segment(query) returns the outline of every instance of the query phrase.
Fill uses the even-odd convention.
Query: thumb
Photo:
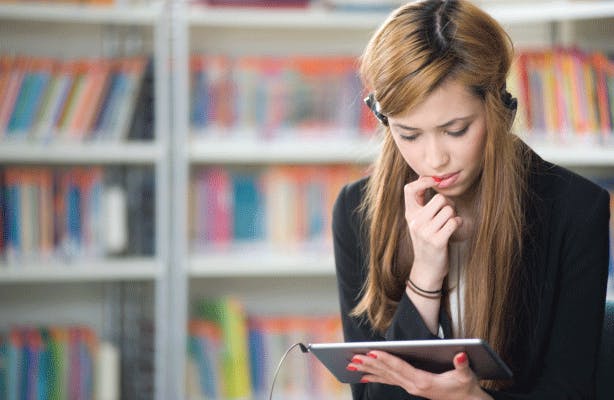
[[[469,366],[469,361],[466,353],[465,352],[461,352],[461,353],[456,354],[453,360],[454,365],[455,369],[461,372],[467,373],[471,374],[471,370]]]

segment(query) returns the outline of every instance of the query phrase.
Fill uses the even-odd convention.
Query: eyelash
[[[464,135],[467,131],[468,130],[468,126],[458,131],[446,131],[445,133],[453,137],[460,137]],[[419,135],[417,134],[418,135],[413,135],[409,136],[405,135],[400,135],[400,137],[404,140],[408,141],[412,141],[416,139]]]
[[[447,134],[452,136],[455,137],[459,137],[465,134],[468,129],[468,126],[467,126],[462,129],[457,131],[450,131],[446,132]]]

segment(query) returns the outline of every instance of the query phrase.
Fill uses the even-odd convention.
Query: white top
[[[464,276],[461,272],[467,255],[469,240],[461,242],[451,242],[449,245],[449,262],[448,287],[451,322],[453,337],[458,338],[463,337],[462,320],[464,313],[464,297],[465,283]]]

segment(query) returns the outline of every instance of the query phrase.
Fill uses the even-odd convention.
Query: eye
[[[413,141],[417,139],[419,135],[417,134],[409,135],[399,134],[399,136],[402,140],[407,141]]]
[[[463,135],[467,132],[468,128],[468,126],[466,126],[460,130],[452,131],[447,131],[446,134],[447,134],[454,137],[459,137]]]

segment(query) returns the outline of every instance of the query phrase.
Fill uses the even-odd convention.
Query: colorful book
[[[251,395],[251,387],[248,350],[248,332],[246,315],[242,305],[238,300],[230,297],[224,297],[219,299],[203,300],[196,305],[196,317],[218,324],[222,332],[223,344],[222,356],[223,386],[223,398],[231,400],[240,399],[248,399]]]

